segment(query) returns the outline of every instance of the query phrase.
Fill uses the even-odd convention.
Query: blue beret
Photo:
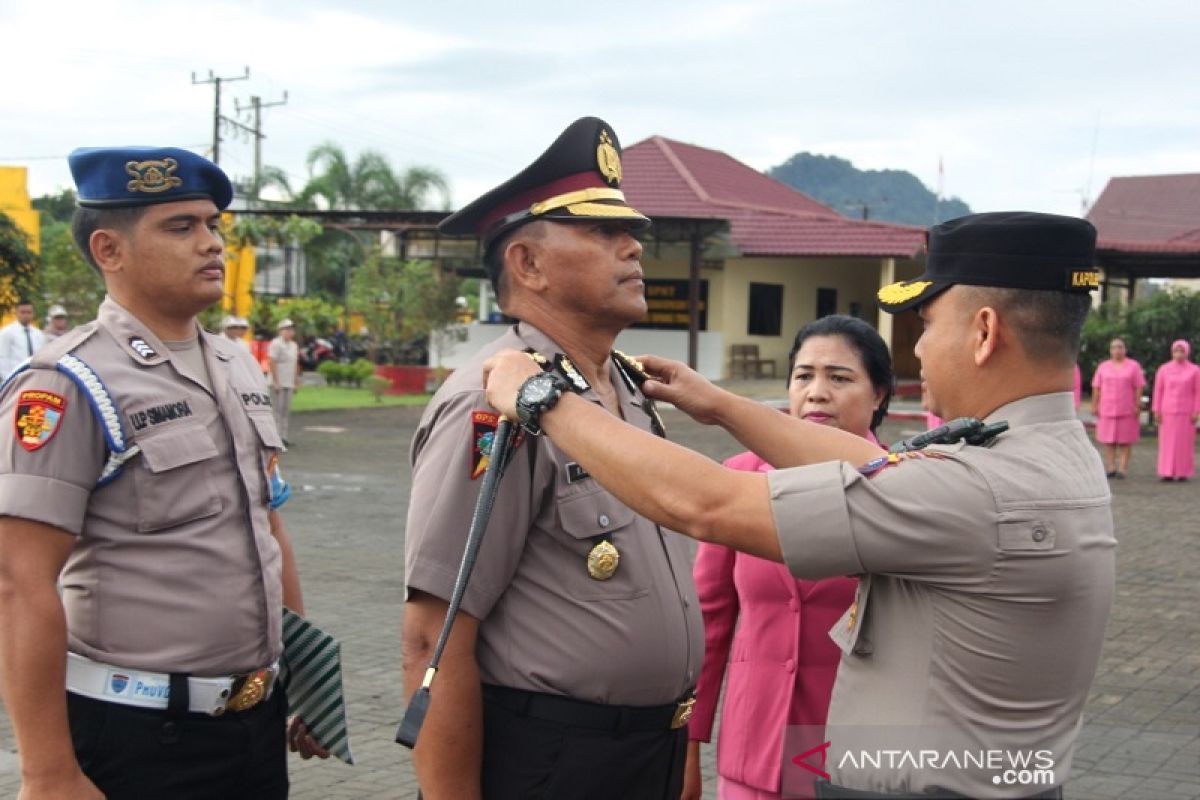
[[[78,206],[90,208],[130,207],[195,199],[211,199],[220,210],[226,208],[232,200],[233,190],[228,177],[216,164],[188,150],[170,147],[98,147],[76,149],[68,157],[70,168],[77,187]]]
[[[1031,212],[995,212],[965,216],[931,227],[927,237],[927,257],[925,273],[918,278],[885,286],[878,291],[879,306],[886,312],[895,313],[921,305],[955,284],[1034,290],[1086,293],[1099,286],[1099,272],[1095,264],[1096,230],[1088,221],[1073,217]]]

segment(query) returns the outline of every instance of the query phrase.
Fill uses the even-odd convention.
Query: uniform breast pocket
[[[218,454],[218,450],[205,428],[200,425],[183,425],[139,440],[141,457],[133,462],[138,513],[137,530],[144,533],[156,532],[217,514],[223,506],[212,476],[212,461]]]
[[[557,507],[561,531],[565,534],[566,562],[561,567],[565,586],[574,597],[583,600],[614,600],[638,598],[648,594],[649,567],[639,555],[644,555],[649,542],[635,540],[636,536],[653,537],[653,531],[636,530],[634,512],[605,491],[594,492],[559,499]],[[601,537],[611,542],[620,555],[616,569],[606,581],[593,578],[588,571],[588,555]]]

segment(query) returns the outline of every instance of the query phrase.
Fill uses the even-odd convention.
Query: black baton
[[[442,655],[472,572],[488,522],[500,479],[510,456],[514,427],[507,417],[501,416],[496,429],[488,464],[485,471],[456,580],[442,629],[429,666],[426,671],[420,687],[414,692],[397,732],[395,742],[410,748],[414,747],[427,712],[431,696],[430,688],[436,676]]]

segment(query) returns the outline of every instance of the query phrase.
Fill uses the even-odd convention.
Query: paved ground
[[[298,549],[310,617],[342,638],[356,766],[293,760],[293,797],[303,800],[412,798],[417,795],[408,752],[391,741],[404,703],[399,688],[399,631],[402,609],[404,523],[407,507],[409,475],[405,454],[420,408],[300,414],[293,421],[294,448],[284,459],[285,472],[297,490],[285,513]],[[1200,797],[1200,625],[1198,621],[1200,481],[1163,485],[1153,477],[1153,440],[1136,448],[1129,479],[1114,484],[1114,507],[1120,540],[1117,599],[1102,661],[1089,702],[1074,771],[1066,787],[1069,798],[1134,799]],[[676,412],[664,414],[673,439],[720,459],[739,449],[721,432],[692,424]],[[18,784],[14,748],[7,718],[0,714],[0,796],[15,796]],[[882,438],[889,441],[916,429],[913,422],[888,422]],[[711,748],[706,759],[707,797],[715,797]],[[772,385],[752,387],[766,395],[779,394]]]

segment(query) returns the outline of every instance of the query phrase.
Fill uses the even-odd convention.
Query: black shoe
[[[1106,473],[1106,477],[1111,478],[1115,477],[1118,473],[1114,470],[1115,471],[1107,471]]]
[[[1124,472],[1118,471],[1116,471],[1114,475],[1115,478],[1123,480],[1126,476]]]

